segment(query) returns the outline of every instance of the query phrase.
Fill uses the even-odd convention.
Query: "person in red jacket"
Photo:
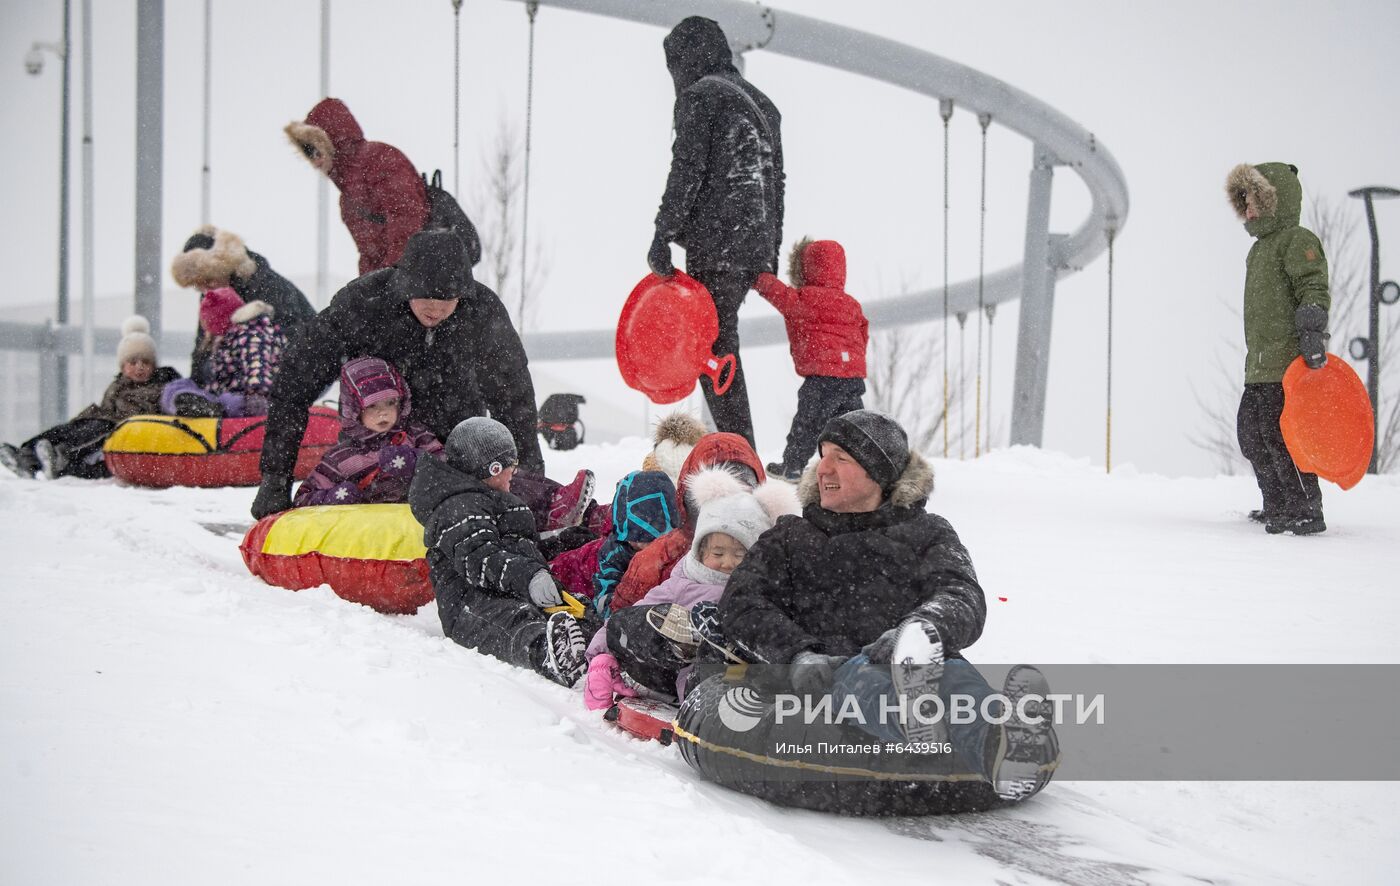
[[[362,129],[346,105],[337,98],[325,98],[312,109],[303,122],[291,122],[284,131],[315,168],[327,175],[340,191],[340,213],[359,251],[359,271],[360,275],[397,264],[410,236],[422,229],[429,219],[430,208],[424,182],[411,162],[400,150],[386,143],[365,140]]]
[[[843,247],[835,241],[802,239],[795,244],[789,256],[790,287],[771,273],[760,273],[754,285],[759,294],[773,305],[784,318],[796,372],[804,378],[782,461],[766,465],[769,473],[796,483],[815,450],[820,432],[830,419],[862,407],[865,388],[868,322],[857,299],[845,292],[846,264]]]

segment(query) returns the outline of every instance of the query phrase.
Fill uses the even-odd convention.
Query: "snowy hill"
[[[1269,883],[1393,883],[1399,815],[1383,783],[1057,783],[1015,811],[949,819],[855,820],[779,809],[697,781],[674,750],[625,738],[564,689],[449,643],[431,606],[411,617],[389,617],[343,602],[323,588],[297,593],[269,588],[247,575],[236,548],[252,490],[143,490],[82,481],[29,482],[0,478],[0,551],[7,563],[0,654],[0,882],[19,884],[489,882],[608,882]],[[1104,662],[1395,662],[1400,598],[1392,592],[1400,555],[1400,481],[1370,477],[1348,494],[1326,489],[1329,533],[1315,538],[1269,537],[1242,516],[1258,497],[1248,479],[1172,480],[1122,470],[1109,477],[1083,463],[1035,450],[1010,450],[969,463],[940,461],[933,508],[953,521],[972,553],[989,599],[988,629],[969,654],[975,661]],[[546,455],[557,478],[587,464],[604,490],[639,462],[646,444],[635,439]],[[1335,600],[1336,620],[1320,624],[1311,601]]]

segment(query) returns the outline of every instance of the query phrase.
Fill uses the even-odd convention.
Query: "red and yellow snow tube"
[[[265,416],[242,418],[189,418],[161,415],[139,415],[121,421],[104,444],[104,461],[114,477],[134,485],[160,488],[174,486],[207,487],[252,486],[260,483],[259,460],[264,437]],[[294,470],[296,479],[304,479],[338,438],[340,423],[335,410],[312,406]]]
[[[423,541],[423,528],[411,514],[408,504],[365,504],[303,507],[264,517],[249,530],[239,549],[250,571],[267,583],[294,591],[326,584],[342,599],[372,607],[379,612],[410,614],[434,598]]]

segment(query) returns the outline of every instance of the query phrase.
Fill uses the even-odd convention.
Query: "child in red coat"
[[[814,451],[822,428],[833,417],[862,408],[865,388],[868,322],[857,300],[845,291],[846,265],[843,247],[836,241],[801,239],[789,254],[789,276],[793,285],[789,287],[771,273],[761,273],[753,287],[783,315],[797,373],[805,379],[799,390],[797,411],[793,419],[782,462],[767,464],[768,473],[796,482]]]

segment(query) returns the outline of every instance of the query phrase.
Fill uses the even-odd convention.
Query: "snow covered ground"
[[[674,750],[625,738],[564,689],[445,641],[431,605],[413,617],[390,617],[341,601],[324,588],[295,593],[267,587],[247,575],[236,548],[247,514],[252,490],[146,490],[82,481],[27,482],[0,478],[0,550],[5,566],[0,642],[0,880],[6,884],[490,882],[605,882],[1272,883],[1386,883],[1400,866],[1393,787],[1380,783],[1058,783],[1015,811],[951,819],[855,820],[779,809],[697,781]],[[972,553],[990,602],[987,630],[969,656],[988,662],[1395,662],[1400,608],[1400,477],[1368,478],[1351,493],[1326,488],[1329,533],[1316,538],[1269,537],[1243,517],[1258,498],[1248,478],[1166,479],[1123,468],[1110,477],[1082,462],[1033,450],[1009,450],[971,462],[939,462],[933,508],[951,519]],[[553,476],[592,466],[603,491],[639,462],[646,444],[636,439],[548,455]],[[1317,599],[1327,600],[1328,620],[1318,623]]]

